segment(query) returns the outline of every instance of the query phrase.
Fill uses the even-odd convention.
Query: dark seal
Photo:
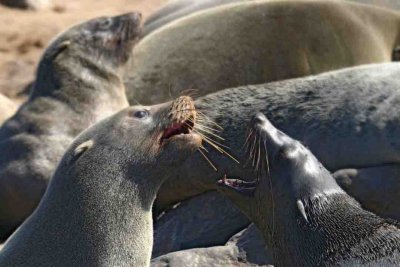
[[[342,190],[331,175],[308,149],[300,143],[274,127],[263,114],[258,114],[252,120],[247,141],[248,155],[250,160],[257,172],[259,179],[249,182],[239,179],[223,179],[218,182],[220,191],[230,198],[257,226],[261,230],[266,241],[273,252],[275,266],[354,266],[400,266],[400,230],[397,223],[385,220],[361,208],[360,204]]]
[[[161,184],[201,145],[202,138],[191,130],[196,123],[196,112],[193,101],[188,97],[181,97],[173,102],[153,107],[130,107],[102,121],[80,134],[67,151],[61,161],[38,208],[7,241],[0,255],[0,266],[149,266],[153,240],[152,205]]]
[[[400,220],[400,193],[400,181],[399,177],[400,161],[400,118],[396,105],[400,102],[400,63],[389,63],[356,67],[308,77],[257,85],[246,86],[228,89],[196,99],[196,108],[216,124],[210,122],[204,132],[211,131],[219,137],[208,135],[212,142],[222,144],[222,148],[243,164],[248,158],[241,153],[248,123],[252,115],[259,111],[264,114],[268,114],[272,123],[294,138],[303,142],[331,173],[346,169],[354,169],[351,175],[351,191],[356,193],[357,187],[368,184],[357,199],[366,208],[381,216]],[[227,169],[230,174],[245,179],[252,174],[251,168],[245,168],[212,146],[205,144],[207,157],[218,171],[217,173],[199,153],[188,161],[176,173],[176,179],[170,179],[161,187],[156,204],[160,210],[170,205],[199,194],[215,189],[215,183]],[[373,199],[369,198],[373,194]]]
[[[35,83],[28,101],[22,105],[15,115],[5,122],[0,131],[0,238],[5,239],[36,207],[46,188],[49,179],[54,171],[59,160],[76,135],[94,123],[128,106],[121,77],[123,69],[140,34],[141,15],[137,13],[129,13],[121,16],[97,18],[73,27],[57,37],[46,50],[39,64]]]

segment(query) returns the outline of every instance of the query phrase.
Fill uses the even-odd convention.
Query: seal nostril
[[[261,113],[257,113],[257,114],[253,116],[252,120],[252,124],[262,124],[266,121],[266,117]]]

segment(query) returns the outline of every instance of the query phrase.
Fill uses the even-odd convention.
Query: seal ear
[[[64,41],[59,44],[55,47],[53,52],[51,53],[50,57],[54,59],[55,58],[65,50],[71,45],[71,41],[67,40],[65,41]]]
[[[78,159],[83,153],[92,147],[94,143],[93,140],[89,140],[81,144],[77,147],[75,149],[73,154],[74,158],[74,160]]]

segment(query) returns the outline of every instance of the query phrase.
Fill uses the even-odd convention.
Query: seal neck
[[[37,72],[37,77],[32,91],[30,96],[30,100],[40,97],[51,97],[56,98],[61,101],[71,101],[86,102],[102,92],[106,92],[111,94],[118,93],[125,93],[125,89],[117,67],[113,68],[106,62],[99,62],[99,59],[95,59],[89,54],[69,49],[54,58],[48,58],[45,54],[40,63]]]
[[[276,266],[296,266],[300,261],[305,266],[320,266],[336,262],[352,248],[367,236],[375,225],[379,224],[379,218],[361,209],[358,203],[344,192],[335,190],[323,192],[308,199],[300,199],[284,203],[277,203],[275,217],[274,227],[268,227],[268,233],[263,233],[269,246],[273,248],[274,262]],[[364,220],[356,223],[357,219],[362,217]],[[274,232],[271,236],[272,228]],[[268,225],[272,225],[272,221]]]
[[[28,248],[36,247],[41,253],[37,255],[21,255],[21,258],[35,262],[45,262],[49,260],[49,254],[56,259],[53,263],[61,262],[70,266],[149,266],[153,241],[153,230],[151,208],[155,198],[157,190],[161,183],[145,184],[146,177],[137,176],[133,177],[129,174],[128,162],[123,167],[121,162],[107,162],[101,156],[97,159],[91,159],[92,165],[85,164],[86,171],[80,169],[76,171],[61,164],[53,178],[38,208],[29,219],[17,232],[10,242],[17,242],[15,246],[22,246]],[[32,229],[36,232],[33,236],[29,233]],[[19,251],[25,251],[22,247]],[[59,261],[56,257],[60,257]]]

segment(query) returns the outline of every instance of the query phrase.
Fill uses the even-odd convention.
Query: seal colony
[[[397,108],[400,98],[400,63],[387,63],[349,68],[309,77],[293,79],[265,84],[228,89],[196,99],[196,108],[211,120],[218,124],[223,130],[215,131],[219,138],[213,137],[214,142],[222,143],[227,151],[241,163],[246,162],[247,157],[241,153],[247,124],[251,115],[259,112],[269,115],[269,119],[278,127],[306,145],[330,172],[351,168],[360,171],[364,170],[372,173],[375,169],[374,178],[383,183],[395,182],[384,186],[400,189],[400,184],[396,171],[400,164],[400,141],[397,137],[400,133],[400,118]],[[227,169],[231,175],[246,178],[252,174],[252,168],[244,168],[225,155],[205,145],[208,150],[207,157],[218,170],[217,173],[201,156],[196,154],[175,173],[176,179],[170,179],[162,186],[156,201],[157,209],[162,210],[171,205],[198,194],[215,189],[215,182]],[[383,216],[394,214],[393,210],[399,210],[399,193],[382,198],[384,203],[374,202],[374,209],[379,210],[378,215]],[[363,202],[364,207],[368,209],[369,202]],[[386,192],[373,192],[384,196]],[[373,191],[377,188],[365,188]],[[388,180],[389,175],[396,175]]]
[[[400,266],[400,228],[392,222],[382,219],[370,212],[363,210],[357,202],[343,191],[329,172],[320,163],[309,150],[300,143],[274,127],[263,114],[257,114],[252,121],[247,139],[247,145],[249,158],[259,175],[259,179],[249,182],[239,179],[223,179],[218,182],[219,190],[231,199],[255,224],[261,230],[268,247],[272,249],[275,266],[296,266],[299,262],[303,266]]]
[[[126,85],[129,102],[133,104],[139,103],[146,104],[158,103],[169,100],[171,95],[180,95],[182,90],[193,88],[199,89],[197,93],[201,96],[227,88],[293,78],[364,64],[386,62],[391,61],[394,48],[400,44],[400,13],[371,6],[343,1],[301,0],[297,1],[248,1],[211,8],[174,21],[145,37],[134,49],[132,69],[126,75]]]
[[[10,238],[5,245],[0,255],[0,266],[149,266],[153,239],[151,208],[158,189],[164,180],[201,146],[202,138],[191,129],[195,126],[197,115],[193,101],[188,97],[180,97],[173,102],[151,107],[130,107],[102,121],[80,134],[64,155],[39,206],[35,211]]]
[[[128,106],[123,83],[121,79],[123,65],[127,63],[132,49],[140,34],[141,15],[137,13],[130,13],[119,16],[97,18],[73,27],[62,34],[47,48],[39,64],[35,84],[28,101],[0,128],[0,238],[4,240],[36,207],[45,191],[48,182],[64,152],[78,134],[92,124]]]

